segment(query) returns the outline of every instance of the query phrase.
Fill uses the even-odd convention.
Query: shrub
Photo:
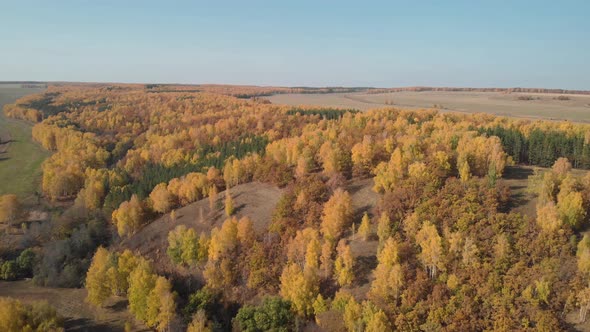
[[[47,302],[38,302],[31,305],[24,304],[17,300],[10,298],[0,298],[0,331],[63,331],[63,320]]]
[[[294,314],[291,310],[291,304],[287,301],[281,299],[277,297],[266,298],[260,306],[253,306],[247,305],[241,308],[234,319],[234,327],[242,331],[290,331],[294,329],[295,325],[295,318]]]

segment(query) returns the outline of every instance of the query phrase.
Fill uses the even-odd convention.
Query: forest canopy
[[[579,169],[590,169],[590,126],[582,124],[515,119],[479,114],[442,113],[435,110],[379,109],[363,112],[350,109],[278,106],[258,97],[290,90],[257,87],[69,84],[50,86],[45,92],[23,98],[3,110],[9,116],[34,122],[33,138],[54,154],[43,163],[42,196],[60,209],[53,215],[47,230],[40,225],[24,230],[28,249],[5,254],[0,271],[8,279],[33,276],[37,284],[87,288],[87,303],[102,307],[112,295],[126,297],[131,314],[148,327],[160,330],[288,330],[304,326],[329,330],[369,331],[398,330],[566,330],[585,319],[590,303],[590,237],[586,234],[590,219],[590,176]],[[253,182],[269,183],[279,188],[281,195],[266,225],[242,212],[235,189]],[[534,199],[533,214],[514,209],[520,202],[503,180],[510,171],[538,166],[527,182]],[[178,222],[176,210],[207,199],[208,213],[200,212],[199,229]],[[13,196],[0,196],[0,222],[11,225],[22,219],[22,207]],[[147,226],[164,220],[172,226],[165,234],[137,240]],[[146,252],[134,252],[125,247],[132,241],[154,241]],[[364,182],[376,203],[357,198]],[[206,220],[217,213],[222,222]],[[311,90],[293,88],[301,94]]]

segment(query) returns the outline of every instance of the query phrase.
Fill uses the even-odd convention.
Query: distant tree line
[[[339,119],[347,113],[351,113],[354,114],[359,112],[359,110],[353,109],[333,109],[329,108],[309,109],[305,109],[295,108],[287,111],[287,115],[319,115],[323,119],[330,120],[334,120]]]
[[[436,87],[417,86],[413,87],[385,88],[379,88],[367,89],[366,93],[371,94],[375,94],[397,92],[403,92],[407,91],[412,92],[437,91],[452,92],[488,92],[511,93],[542,93],[565,94],[572,94],[589,95],[590,91],[586,90],[577,90],[555,89],[533,88],[520,88],[516,87],[512,88],[475,88],[453,87]]]
[[[27,119],[36,122],[51,116],[88,106],[95,105],[99,105],[99,111],[104,111],[110,109],[110,105],[106,104],[106,98],[101,98],[97,100],[83,101],[85,100],[75,100],[64,103],[54,103],[56,97],[57,97],[61,94],[57,92],[48,92],[41,95],[41,97],[17,104],[20,109],[26,109],[36,111],[37,118],[35,119],[30,117]]]

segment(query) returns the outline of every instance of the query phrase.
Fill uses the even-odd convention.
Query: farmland
[[[487,92],[427,91],[416,92],[412,91],[402,91],[400,92],[376,93],[357,92],[353,93],[303,94],[278,94],[267,98],[272,102],[277,104],[300,105],[311,105],[335,107],[352,108],[363,110],[386,107],[394,107],[406,109],[427,109],[434,108],[446,111],[468,113],[487,113],[496,115],[523,118],[553,120],[567,120],[577,122],[590,122],[590,95],[564,95],[549,93],[521,93]]]

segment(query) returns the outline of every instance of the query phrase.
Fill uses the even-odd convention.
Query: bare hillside
[[[123,241],[120,245],[119,250],[130,249],[152,259],[157,269],[163,272],[172,273],[191,274],[197,271],[189,271],[181,267],[172,265],[166,253],[168,233],[180,224],[196,229],[197,233],[209,232],[215,227],[220,227],[227,218],[225,214],[223,204],[226,192],[224,191],[219,194],[216,206],[211,211],[208,198],[201,200],[176,210],[176,220],[172,221],[168,213],[147,225],[130,238]],[[231,188],[231,194],[233,199],[237,218],[248,217],[253,221],[255,230],[259,233],[263,232],[271,221],[273,211],[282,193],[281,189],[269,184],[254,182],[255,183],[242,184]],[[355,224],[359,224],[364,212],[368,212],[372,216],[378,195],[372,191],[373,179],[355,180],[348,184],[345,189],[350,192],[355,210]],[[367,246],[356,246],[355,255],[374,255],[373,245]]]
[[[176,220],[172,221],[168,213],[147,225],[130,238],[125,240],[121,244],[122,249],[130,249],[153,259],[157,266],[168,261],[166,254],[168,233],[178,225],[184,225],[195,229],[197,233],[208,232],[215,227],[220,227],[227,218],[224,211],[224,202],[226,191],[219,193],[216,205],[211,211],[208,198],[198,201],[176,210]],[[281,189],[269,184],[254,182],[233,187],[230,191],[234,202],[235,216],[239,218],[246,216],[252,220],[256,231],[261,232],[270,222],[273,210],[281,195]]]

